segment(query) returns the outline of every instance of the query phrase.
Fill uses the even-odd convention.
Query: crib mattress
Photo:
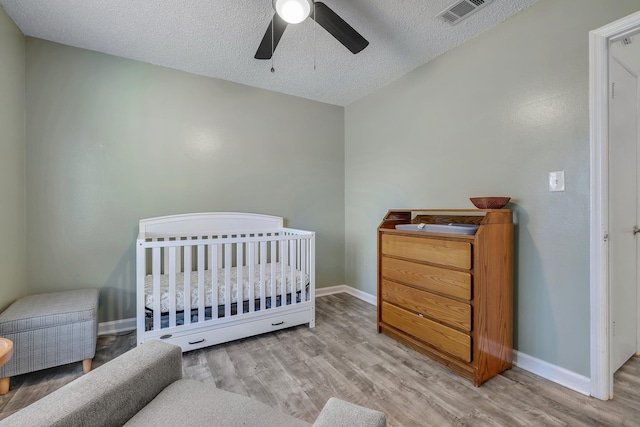
[[[260,265],[253,266],[254,274],[253,279],[254,299],[262,298],[262,291],[264,287],[266,297],[272,296],[271,291],[272,276],[271,271],[271,264],[265,264],[264,286],[260,286]],[[309,275],[286,265],[284,273],[287,294],[292,292],[292,269],[296,292],[300,291],[309,284]],[[160,303],[161,313],[169,312],[171,297],[169,290],[169,274],[163,274],[160,278],[160,286],[161,290]],[[176,304],[176,311],[184,311],[184,273],[177,273],[176,278],[175,294]],[[211,307],[213,303],[212,270],[204,270],[205,306]],[[197,309],[199,304],[198,285],[198,271],[190,272],[191,296],[191,309]],[[153,275],[146,275],[145,280],[145,307],[152,311],[154,306],[153,283]],[[218,305],[226,305],[225,278],[225,270],[221,269],[217,273],[217,279]],[[250,286],[250,267],[245,265],[242,269],[242,295],[244,301],[248,301]],[[231,303],[237,303],[238,273],[237,268],[230,268],[230,281],[231,285],[230,294]],[[275,263],[275,292],[274,297],[282,294],[282,269],[280,263]]]

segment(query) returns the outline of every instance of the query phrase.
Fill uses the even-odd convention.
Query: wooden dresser
[[[472,381],[477,386],[512,366],[513,316],[513,230],[512,211],[507,209],[489,210],[389,210],[378,229],[378,331],[432,358]],[[479,227],[474,235],[449,234],[436,232],[396,230],[396,224],[475,224]]]

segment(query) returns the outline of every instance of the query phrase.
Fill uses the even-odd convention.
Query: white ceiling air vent
[[[441,18],[446,22],[452,25],[455,25],[494,1],[495,0],[462,0],[455,3],[436,16]]]

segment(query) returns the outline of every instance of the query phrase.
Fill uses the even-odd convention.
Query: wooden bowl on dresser
[[[493,197],[474,197],[470,198],[471,202],[479,209],[500,209],[504,207],[509,201],[510,197],[495,196]]]

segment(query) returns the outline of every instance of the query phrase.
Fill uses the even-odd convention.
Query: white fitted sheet
[[[275,293],[271,295],[271,285],[272,281],[271,264],[265,264],[264,284],[260,287],[260,265],[253,266],[254,272],[254,298],[261,298],[263,287],[265,291],[265,297],[276,297],[282,294],[282,269],[280,263],[275,263]],[[162,274],[160,278],[160,286],[161,290],[160,305],[162,313],[169,312],[171,297],[169,290],[169,274]],[[184,311],[184,272],[176,273],[176,290],[175,294],[176,306],[176,311]],[[205,306],[209,307],[213,306],[212,279],[212,270],[204,270]],[[191,302],[191,309],[197,309],[199,301],[198,288],[198,271],[190,272]],[[146,275],[145,280],[145,307],[152,311],[154,304],[153,285],[153,275]],[[225,278],[225,269],[219,269],[217,276],[218,305],[226,305]],[[295,291],[300,291],[309,284],[309,275],[293,268]],[[242,269],[242,296],[244,301],[249,300],[250,272],[250,267],[245,265]],[[238,270],[234,266],[230,271],[230,288],[231,303],[237,303]],[[292,293],[292,266],[285,266],[285,273],[286,293]]]

